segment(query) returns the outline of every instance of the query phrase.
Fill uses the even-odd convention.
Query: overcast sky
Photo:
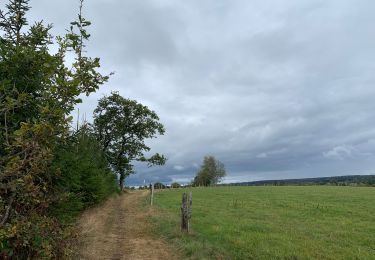
[[[159,180],[167,183],[173,181],[186,182],[192,179],[201,163],[204,155],[213,155],[225,164],[227,171],[226,182],[355,174],[371,174],[375,172],[375,0],[227,0],[86,0],[85,16],[94,23],[90,30],[92,37],[89,43],[89,55],[102,58],[103,72],[116,72],[108,83],[79,107],[90,118],[99,97],[116,89],[124,96],[139,101],[158,113],[167,130],[165,135],[150,143],[154,152],[161,152],[169,158],[166,166],[153,168],[137,167],[138,173],[128,180],[128,185]],[[31,0],[32,10],[29,16],[55,25],[54,33],[62,33],[77,13],[78,0]]]

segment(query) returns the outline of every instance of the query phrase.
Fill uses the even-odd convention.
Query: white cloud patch
[[[180,165],[175,165],[173,168],[178,171],[182,171],[186,168]]]
[[[326,158],[331,159],[345,160],[344,159],[352,157],[353,151],[354,151],[353,147],[347,146],[337,146],[332,149],[326,152],[323,152],[323,156]]]

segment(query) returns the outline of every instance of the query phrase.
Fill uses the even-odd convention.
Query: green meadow
[[[279,187],[269,186],[262,187],[224,187],[163,190],[156,193],[154,204],[157,210],[152,220],[155,225],[155,230],[180,251],[188,259],[375,259],[375,188],[359,187],[307,186],[283,186]],[[181,234],[179,225],[180,221],[180,210],[182,193],[191,191],[193,195],[193,204],[191,225],[193,229],[189,235]]]

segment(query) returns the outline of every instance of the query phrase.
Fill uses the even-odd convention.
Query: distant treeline
[[[225,184],[221,184],[224,186],[277,186],[296,185],[300,186],[317,185],[345,186],[375,186],[375,175],[352,175],[350,176],[342,176],[326,177],[312,178],[296,179],[274,180],[270,180],[247,182],[235,183]]]

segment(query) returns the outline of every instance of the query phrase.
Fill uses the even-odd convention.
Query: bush
[[[165,185],[159,182],[158,182],[154,184],[154,189],[164,189],[167,187]]]
[[[180,188],[181,186],[179,183],[175,182],[171,184],[171,188]]]
[[[41,22],[29,23],[26,18],[30,8],[28,0],[10,0],[6,6],[7,10],[1,10],[0,21],[0,174],[0,258],[26,259],[35,258],[50,258],[61,259],[65,253],[67,238],[71,235],[64,223],[69,221],[80,210],[101,201],[115,190],[114,185],[115,176],[109,171],[102,154],[95,152],[96,145],[90,137],[70,133],[71,114],[77,104],[81,102],[80,95],[93,93],[109,78],[96,71],[100,64],[99,59],[86,57],[84,47],[89,35],[85,28],[91,24],[80,13],[77,20],[71,23],[70,29],[62,37],[54,37],[49,33],[52,27]],[[49,51],[51,46],[58,47],[58,51],[54,54]],[[68,64],[67,56],[74,55],[72,64]]]
[[[109,168],[104,154],[101,150],[100,145],[94,137],[92,137],[88,131],[82,128],[80,132],[73,135],[67,143],[59,147],[55,152],[55,156],[52,164],[55,169],[59,171],[59,175],[55,177],[54,182],[60,194],[63,194],[62,198],[51,206],[50,213],[64,223],[69,222],[73,219],[84,209],[97,204],[109,197],[112,194],[119,191],[116,177]]]

